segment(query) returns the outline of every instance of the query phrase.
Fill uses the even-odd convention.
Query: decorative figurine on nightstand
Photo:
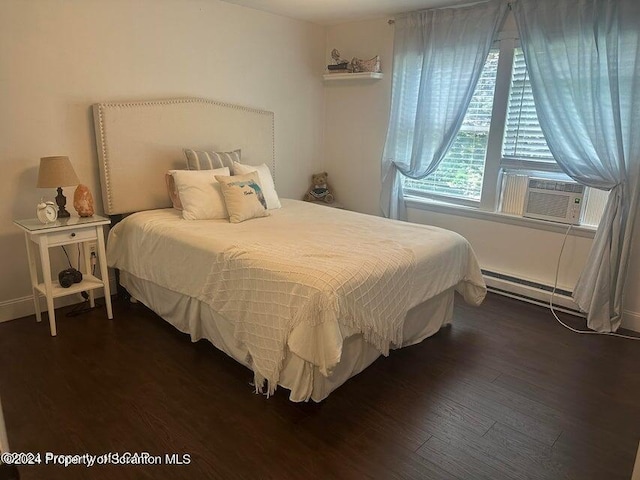
[[[327,172],[312,174],[312,184],[309,190],[305,196],[303,201],[314,202],[324,202],[330,204],[334,202],[334,196],[327,181],[328,176]]]
[[[89,189],[86,185],[79,184],[76,189],[74,193],[74,207],[80,217],[89,217],[94,215],[94,204],[92,195]]]

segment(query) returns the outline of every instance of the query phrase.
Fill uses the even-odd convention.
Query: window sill
[[[439,213],[449,214],[507,224],[525,227],[540,230],[555,232],[565,234],[569,225],[547,221],[528,218],[495,212],[491,212],[480,210],[476,208],[435,201],[413,196],[405,196],[405,203],[407,208],[411,208]],[[571,229],[570,235],[578,237],[591,238],[595,236],[596,228],[589,226],[574,225]]]

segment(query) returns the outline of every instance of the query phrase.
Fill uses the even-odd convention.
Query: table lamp
[[[63,193],[62,187],[76,185],[80,183],[68,157],[66,156],[53,156],[49,157],[44,157],[40,159],[40,164],[37,183],[38,188],[57,188],[58,195],[55,198],[58,209],[58,218],[70,217],[69,213],[65,208],[66,202],[66,198]]]

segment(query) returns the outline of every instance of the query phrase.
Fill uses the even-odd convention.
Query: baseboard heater
[[[482,271],[488,290],[494,293],[506,296],[542,306],[549,307],[549,303],[553,289],[553,286],[543,284],[501,273],[483,269]],[[570,314],[584,317],[584,315],[579,309],[571,297],[572,292],[562,289],[556,289],[553,301],[555,309]]]

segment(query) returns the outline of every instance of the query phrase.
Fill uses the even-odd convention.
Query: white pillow
[[[277,193],[275,189],[274,182],[269,167],[265,164],[254,166],[244,164],[234,161],[233,166],[233,175],[243,175],[253,172],[257,172],[266,202],[268,209],[277,209],[282,207]]]
[[[259,176],[255,171],[245,175],[223,176],[216,176],[221,188],[229,215],[229,221],[232,223],[237,223],[254,218],[269,216],[266,206],[266,202],[260,184]]]
[[[169,172],[173,178],[183,207],[182,215],[185,220],[221,219],[229,217],[226,209],[224,200],[219,183],[215,180],[215,175],[229,175],[229,168],[225,167],[220,169],[196,171],[184,170],[172,170]]]

